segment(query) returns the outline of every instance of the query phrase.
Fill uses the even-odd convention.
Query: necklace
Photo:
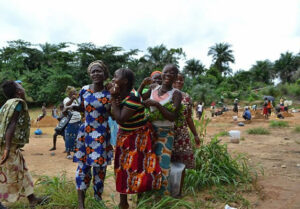
[[[164,89],[163,91],[161,85],[158,90],[158,96],[160,97],[164,95],[164,94],[168,92],[168,90],[164,91]]]

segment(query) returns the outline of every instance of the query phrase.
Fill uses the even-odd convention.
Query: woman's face
[[[157,73],[152,76],[153,82],[154,83],[161,85],[162,83],[162,77],[160,73]]]
[[[122,74],[120,70],[118,70],[116,71],[115,72],[114,76],[112,80],[113,83],[118,85],[120,88],[124,87],[125,84],[126,86],[127,81],[126,83],[127,79],[124,79],[122,76]]]
[[[178,79],[174,82],[173,87],[179,89],[180,91],[183,87],[184,83],[184,79],[182,75],[178,74],[177,78]]]
[[[24,100],[25,100],[25,89],[22,87],[23,86],[18,83],[16,83],[16,85],[17,89],[16,89],[18,97]]]
[[[105,79],[105,74],[104,69],[103,69],[100,67],[96,65],[97,66],[93,66],[90,71],[90,75],[91,79],[95,85],[95,83],[103,83],[106,78]]]
[[[175,69],[171,67],[165,67],[162,72],[162,84],[168,85],[168,86],[172,85],[175,81],[177,77],[177,73]]]

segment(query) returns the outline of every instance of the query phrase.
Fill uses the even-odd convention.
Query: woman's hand
[[[143,80],[142,85],[146,86],[144,85],[149,85],[153,83],[153,79],[151,77],[147,77]]]
[[[112,97],[117,97],[120,93],[120,88],[117,84],[113,83],[110,85],[109,91]]]
[[[148,99],[143,102],[143,103],[146,107],[155,106],[156,107],[159,103],[157,101],[150,99]]]
[[[201,144],[201,141],[199,137],[198,136],[197,134],[195,137],[194,135],[195,144],[196,142],[196,147],[199,148]]]

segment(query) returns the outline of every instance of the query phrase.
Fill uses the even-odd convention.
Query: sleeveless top
[[[164,105],[168,103],[168,102],[172,102],[173,93],[175,92],[175,88],[174,88],[171,90],[160,96],[158,95],[158,91],[160,87],[161,86],[156,86],[151,92],[151,94],[150,99],[154,100],[158,102],[162,105]],[[162,120],[164,121],[158,120],[154,120],[156,121],[152,121],[152,124],[156,126],[171,127],[175,126],[174,125],[174,122],[167,120]],[[157,110],[157,108],[152,106],[150,108],[151,113]]]

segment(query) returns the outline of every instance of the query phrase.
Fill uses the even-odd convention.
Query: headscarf
[[[152,78],[152,77],[157,74],[161,74],[163,73],[159,71],[155,71],[153,72],[152,72],[150,77]]]
[[[104,62],[100,60],[95,60],[97,61],[92,61],[94,62],[90,63],[87,69],[87,71],[90,75],[90,72],[92,68],[92,67],[97,66],[98,66],[102,69],[104,70],[106,78],[108,77],[109,73],[108,68],[104,63]]]

